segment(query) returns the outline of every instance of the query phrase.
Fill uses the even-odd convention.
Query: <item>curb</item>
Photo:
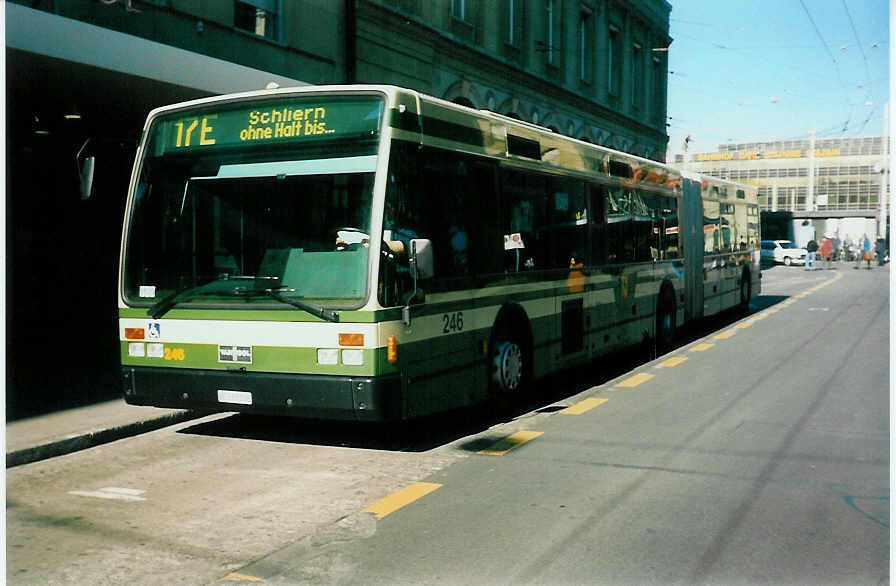
[[[203,417],[209,413],[190,411],[183,411],[149,419],[80,435],[12,452],[6,454],[6,469],[68,454],[140,434],[145,433],[186,421]]]

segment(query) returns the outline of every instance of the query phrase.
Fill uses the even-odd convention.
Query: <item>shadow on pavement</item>
[[[498,424],[510,421],[530,412],[549,413],[563,409],[570,398],[588,389],[608,382],[658,357],[652,343],[648,341],[627,350],[597,359],[586,365],[569,369],[537,381],[532,395],[500,407],[489,403],[399,423],[365,423],[346,421],[329,421],[237,414],[183,428],[179,433],[262,441],[393,451],[424,452],[466,437],[479,434]],[[672,352],[748,316],[786,300],[787,296],[759,296],[751,301],[748,313],[732,310],[715,317],[702,320],[679,330]],[[460,449],[473,452],[481,450],[502,438],[489,436],[485,438],[476,438],[461,445]]]

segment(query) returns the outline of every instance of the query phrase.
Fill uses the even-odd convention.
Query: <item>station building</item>
[[[664,160],[670,4],[664,0],[11,0],[6,3],[7,137],[7,419],[118,395],[119,383],[115,290],[124,202],[135,151],[147,112],[157,106],[221,93],[309,84],[368,83],[396,84],[469,106],[515,117],[577,138],[656,160]],[[93,196],[85,200],[80,196],[77,156],[96,156]]]
[[[721,144],[716,152],[676,155],[675,164],[706,174],[758,187],[760,206],[763,215],[783,215],[793,219],[787,238],[803,246],[811,239],[835,234],[855,240],[866,233],[873,240],[877,233],[888,237],[888,157],[883,136],[816,139],[814,143],[810,139],[762,142]]]

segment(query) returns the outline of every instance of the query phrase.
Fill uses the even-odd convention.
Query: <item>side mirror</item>
[[[413,290],[404,300],[405,306],[402,311],[402,319],[405,325],[409,326],[411,322],[410,304],[425,303],[425,292],[417,286],[418,280],[428,279],[434,276],[432,244],[430,239],[411,239],[410,244],[409,266],[413,284]]]
[[[80,183],[80,189],[81,199],[85,200],[89,199],[92,193],[92,189],[95,165],[95,156],[87,156],[82,161],[82,154],[89,143],[91,139],[89,137],[83,144],[76,155],[76,162]]]
[[[90,156],[79,163],[80,192],[82,201],[89,199],[92,193],[92,187],[94,175],[95,161],[95,156]]]
[[[431,240],[427,239],[411,239],[410,244],[411,252],[409,260],[414,278],[424,280],[434,277],[434,270],[432,246]]]

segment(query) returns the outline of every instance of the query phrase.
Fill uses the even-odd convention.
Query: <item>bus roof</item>
[[[602,176],[608,180],[671,191],[679,191],[681,178],[698,181],[705,185],[726,186],[750,193],[750,200],[755,198],[756,187],[701,174],[557,133],[549,128],[486,110],[479,110],[394,85],[366,84],[345,85],[314,85],[266,89],[214,96],[168,105],[154,109],[148,114],[145,131],[154,118],[167,113],[247,100],[283,97],[292,95],[321,94],[379,93],[386,97],[386,108],[397,108],[406,119],[417,118],[408,124],[392,123],[393,134],[397,137],[511,161],[524,166],[528,164],[563,168],[570,171]]]

